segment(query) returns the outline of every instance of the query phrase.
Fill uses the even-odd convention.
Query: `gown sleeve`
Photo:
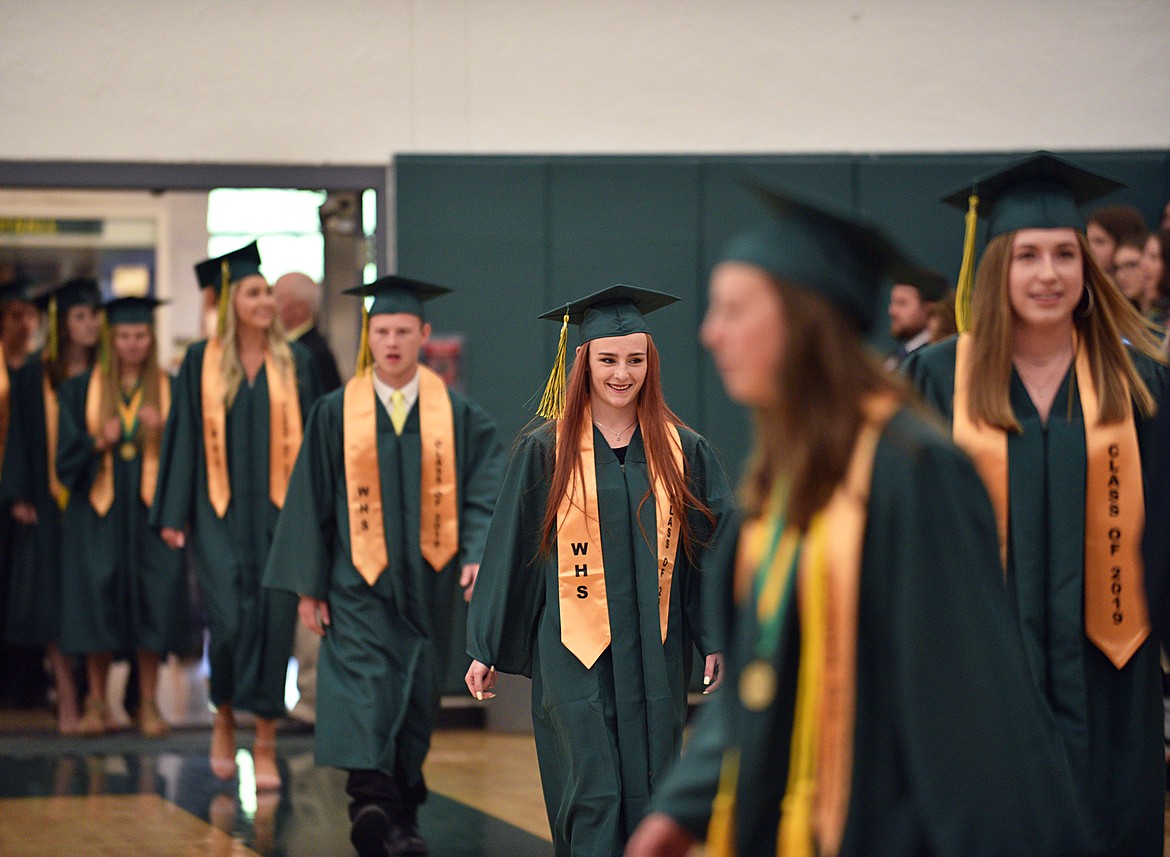
[[[58,477],[63,485],[74,493],[88,489],[97,473],[100,457],[94,454],[95,440],[86,430],[85,409],[90,373],[86,372],[62,385],[59,394],[59,424],[56,463]]]
[[[201,406],[199,402],[203,351],[203,343],[197,343],[188,350],[172,387],[172,401],[165,427],[160,451],[158,481],[150,515],[150,525],[157,529],[165,527],[181,529],[186,525],[193,512],[198,457],[202,454]]]
[[[340,392],[319,400],[310,410],[302,444],[295,463],[282,511],[278,518],[266,564],[264,586],[324,600],[328,594],[336,528],[334,499],[339,478],[344,478],[337,472],[338,448],[342,438],[341,426],[335,418],[330,403]]]
[[[462,436],[467,448],[462,465],[459,527],[461,564],[481,563],[488,531],[499,490],[505,465],[505,459],[493,421],[477,404],[465,399],[467,423]]]
[[[543,428],[522,438],[509,464],[487,535],[483,557],[468,614],[467,653],[474,659],[508,673],[531,675],[534,638],[544,599],[543,563],[537,555],[540,541],[540,527],[547,499],[546,473],[550,472],[552,431]]]
[[[720,547],[726,543],[729,531],[734,530],[734,495],[725,471],[715,452],[704,438],[699,437],[690,460],[690,488],[705,505],[714,521],[692,511],[688,519],[696,538],[694,561],[698,571],[698,586],[689,587],[684,607],[685,619],[690,634],[703,657],[724,650],[726,637],[723,618],[717,606],[720,599],[724,572],[730,573],[720,561]]]

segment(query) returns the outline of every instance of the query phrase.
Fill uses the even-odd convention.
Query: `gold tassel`
[[[955,313],[958,332],[965,333],[969,331],[971,326],[971,307],[975,262],[975,243],[977,223],[977,209],[979,202],[978,196],[973,192],[969,198],[969,207],[965,217],[965,233],[962,260],[956,290]]]
[[[52,296],[48,305],[47,340],[45,349],[48,362],[54,363],[58,360],[59,348],[58,309],[57,297]]]
[[[111,332],[108,320],[108,314],[103,311],[101,319],[101,324],[99,340],[98,355],[99,366],[102,373],[108,377],[110,372],[112,359],[112,351]]]
[[[735,835],[735,820],[736,796],[739,772],[739,756],[738,751],[730,749],[725,751],[721,768],[717,793],[712,805],[712,811],[708,826],[705,848],[706,857],[735,857],[736,852]]]
[[[369,344],[369,315],[366,300],[363,296],[362,306],[361,335],[355,373],[359,376],[366,372],[374,364]]]
[[[566,382],[566,343],[569,318],[567,306],[559,337],[557,350],[553,365],[537,412],[538,416],[547,419],[558,419],[563,415],[565,408]]]
[[[216,329],[218,338],[222,338],[225,334],[226,330],[231,275],[229,263],[225,260],[221,262],[221,285],[218,298],[217,309],[217,324]]]

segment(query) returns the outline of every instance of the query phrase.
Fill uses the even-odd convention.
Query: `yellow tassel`
[[[707,832],[705,851],[706,857],[735,857],[735,819],[736,795],[739,771],[739,751],[728,749],[724,754],[720,774],[718,790],[712,805],[712,810]]]
[[[816,787],[816,758],[819,691],[823,680],[824,651],[826,643],[827,551],[828,534],[824,515],[818,515],[812,521],[806,541],[806,556],[801,569],[804,580],[800,601],[801,643],[795,712],[791,744],[787,787],[782,801],[776,853],[785,857],[815,857],[812,821]]]
[[[64,512],[69,503],[70,497],[70,493],[69,489],[62,487],[56,499],[57,504],[60,511]]]
[[[110,371],[112,358],[112,350],[111,333],[107,313],[102,312],[98,356],[99,365],[102,373],[108,376]]]
[[[962,261],[956,289],[955,311],[957,328],[960,333],[969,332],[971,325],[971,307],[975,262],[975,244],[977,221],[978,196],[973,192],[969,198],[969,206],[965,219],[965,232]]]
[[[369,346],[369,316],[365,297],[362,302],[361,336],[356,367],[356,374],[360,376],[370,368],[373,363],[372,353]]]
[[[226,331],[231,276],[229,263],[225,259],[221,264],[221,283],[217,306],[217,337],[222,338]]]
[[[54,296],[50,298],[48,306],[48,328],[47,333],[46,352],[47,358],[50,363],[55,363],[58,358],[59,350],[58,305],[57,298]]]
[[[569,321],[569,314],[566,308],[559,337],[558,346],[553,366],[551,371],[536,415],[548,419],[558,419],[563,415],[565,408],[566,382],[566,349],[567,329]]]

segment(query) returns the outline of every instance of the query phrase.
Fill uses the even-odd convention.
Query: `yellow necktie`
[[[391,404],[390,415],[394,429],[397,435],[401,435],[406,421],[407,413],[405,406],[404,394],[399,390],[393,390],[391,394]]]

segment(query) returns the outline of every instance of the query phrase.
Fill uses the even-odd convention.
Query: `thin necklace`
[[[615,442],[620,442],[624,436],[625,432],[637,425],[637,418],[636,420],[615,435]],[[604,431],[613,431],[595,420],[593,423]]]

